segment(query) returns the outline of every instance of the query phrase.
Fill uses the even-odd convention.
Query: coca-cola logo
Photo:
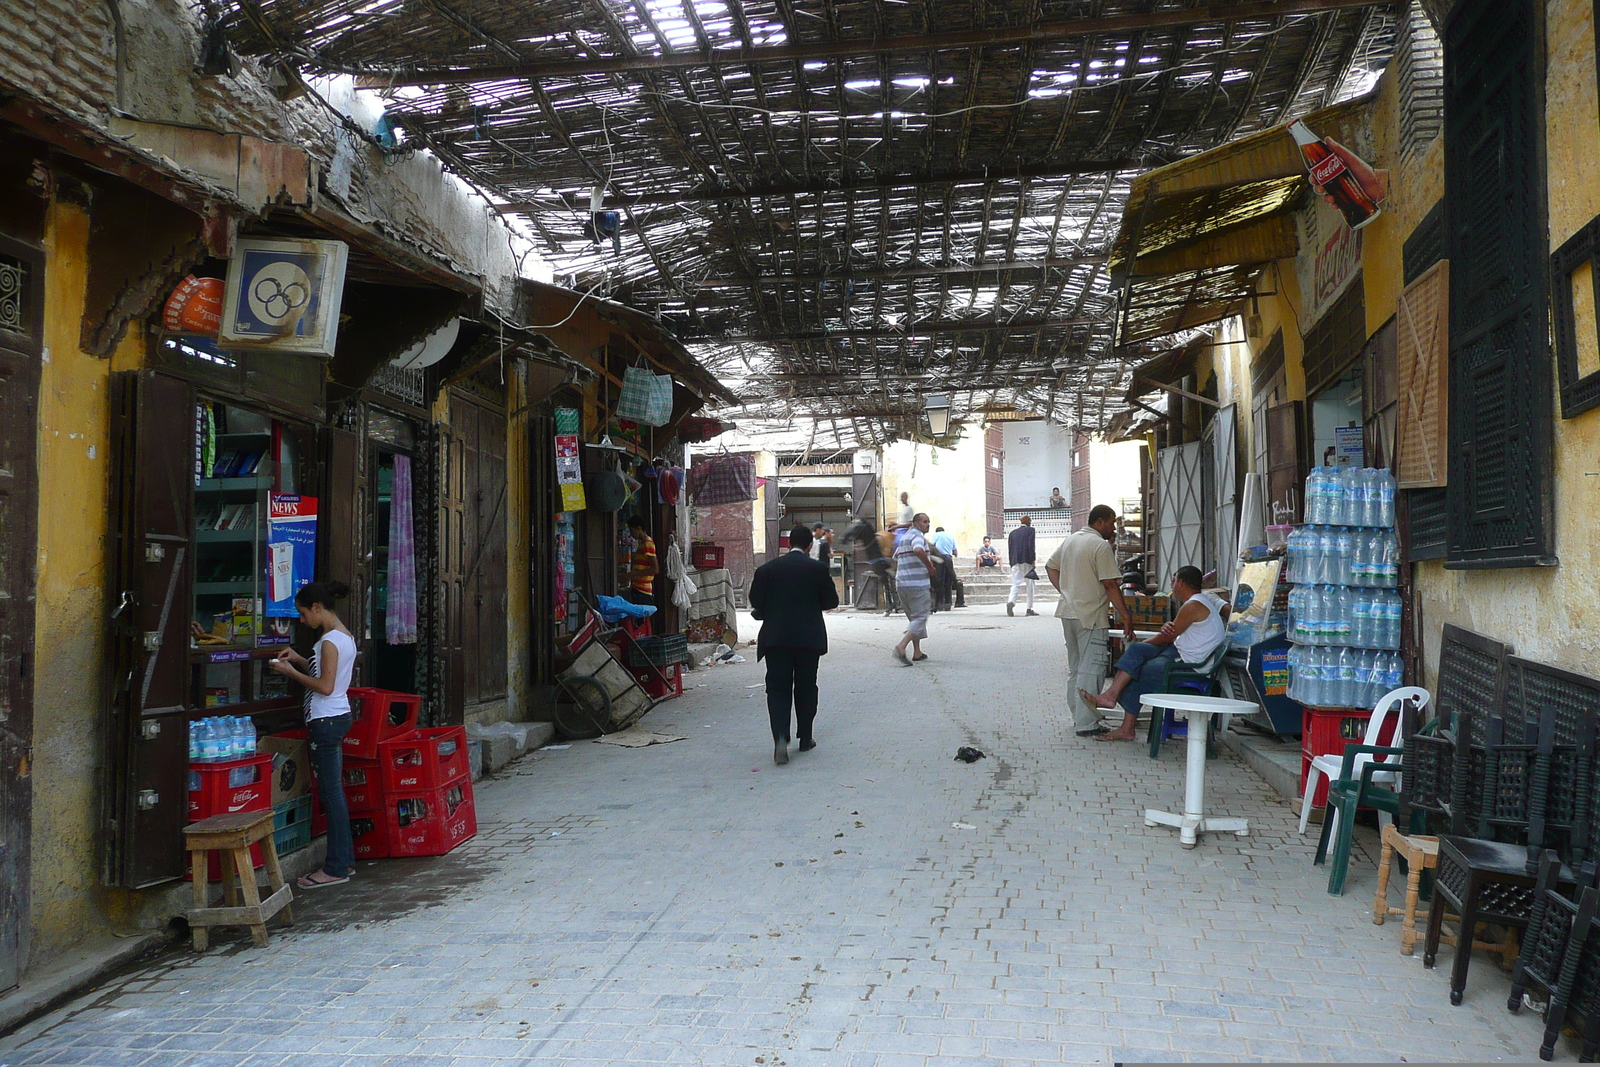
[[[1346,169],[1345,163],[1339,156],[1331,154],[1311,166],[1310,171],[1313,180],[1319,185],[1326,186]]]

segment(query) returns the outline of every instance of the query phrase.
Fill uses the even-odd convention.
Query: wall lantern
[[[950,405],[948,396],[941,394],[930,394],[925,399],[925,411],[932,436],[939,438],[944,437],[948,431],[950,418]]]

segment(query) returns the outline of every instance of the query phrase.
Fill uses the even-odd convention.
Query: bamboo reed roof
[[[1113,346],[1118,295],[1106,266],[1134,175],[1363,91],[1392,51],[1397,5],[1353,0],[1278,0],[1220,4],[1187,0],[436,0],[215,0],[233,47],[312,75],[346,73],[383,95],[398,127],[530,226],[564,282],[657,315],[744,400],[741,427],[818,415],[838,439],[869,443],[915,432],[927,392],[951,393],[956,416],[1017,407],[1094,431],[1123,407],[1129,369],[1151,354]],[[602,210],[619,213],[620,252],[591,225],[591,191],[599,186]]]

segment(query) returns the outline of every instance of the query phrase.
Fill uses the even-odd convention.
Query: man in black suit
[[[815,748],[813,726],[818,704],[817,674],[820,656],[827,652],[827,634],[822,612],[839,606],[837,591],[826,566],[807,555],[813,537],[809,529],[797,524],[790,534],[790,551],[756,569],[747,596],[754,618],[762,622],[757,644],[757,658],[766,660],[767,703],[774,742],[774,762],[780,766],[788,763],[791,697],[801,752]]]

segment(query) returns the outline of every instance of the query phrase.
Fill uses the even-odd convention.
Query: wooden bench
[[[265,922],[280,912],[292,926],[292,891],[284,881],[274,842],[274,812],[266,811],[218,814],[185,827],[186,849],[191,853],[194,906],[187,914],[196,952],[208,948],[208,927],[238,925],[250,927],[255,945],[268,944]],[[208,888],[208,856],[211,851],[221,852],[224,907],[210,907]],[[260,896],[250,854],[251,846],[261,843],[271,893],[264,902]]]

